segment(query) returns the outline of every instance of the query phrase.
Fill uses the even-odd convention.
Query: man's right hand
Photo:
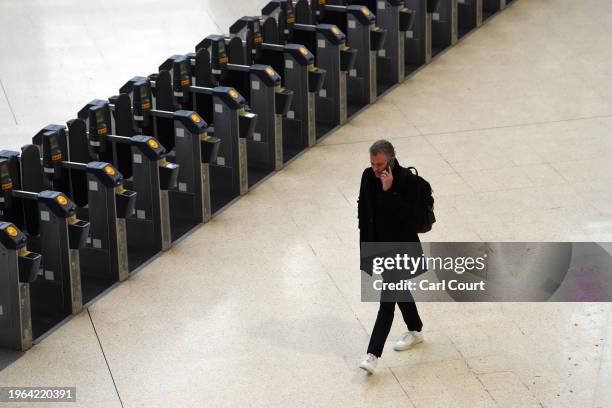
[[[393,176],[392,171],[388,168],[382,172],[380,178],[380,179],[382,183],[383,189],[385,192],[389,190],[392,186],[393,182]]]

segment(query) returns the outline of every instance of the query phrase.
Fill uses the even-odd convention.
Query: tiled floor
[[[367,377],[355,367],[365,348],[377,310],[376,304],[361,303],[357,260],[356,195],[361,171],[367,164],[367,148],[372,141],[383,136],[395,142],[401,162],[415,165],[436,189],[438,224],[424,239],[432,241],[529,241],[612,240],[612,54],[610,40],[612,4],[605,0],[518,0],[515,4],[243,199],[0,372],[0,384],[77,386],[78,402],[67,407],[230,407],[243,406],[426,407],[612,407],[612,307],[608,304],[420,304],[427,341],[409,352],[397,353],[387,346],[377,376]],[[87,100],[112,94],[129,76],[150,73],[169,54],[188,51],[204,36],[224,28],[241,15],[256,12],[264,2],[173,2],[130,0],[92,3],[3,0],[0,4],[0,82],[0,147],[19,148],[44,124],[67,121]],[[404,331],[398,315],[389,341]]]

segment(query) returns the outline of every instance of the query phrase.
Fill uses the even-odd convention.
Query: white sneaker
[[[421,332],[413,331],[408,331],[400,336],[398,340],[394,346],[394,351],[402,351],[407,350],[416,344],[423,342],[424,340],[423,334]]]
[[[376,368],[378,360],[378,358],[372,354],[367,354],[365,358],[363,360],[359,365],[360,368],[366,371],[370,374],[374,374],[374,372]]]

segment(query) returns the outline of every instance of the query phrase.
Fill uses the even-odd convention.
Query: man
[[[395,150],[392,144],[385,140],[379,140],[370,147],[371,166],[363,172],[358,203],[358,212],[360,235],[360,242],[420,242],[414,226],[413,208],[416,188],[415,177],[410,170],[400,166],[395,156]],[[359,366],[370,374],[374,373],[376,367],[392,325],[396,302],[399,307],[408,330],[399,338],[394,347],[395,351],[403,351],[423,341],[422,329],[423,325],[412,297],[408,292],[407,302],[383,301],[382,296],[377,317],[365,357]]]

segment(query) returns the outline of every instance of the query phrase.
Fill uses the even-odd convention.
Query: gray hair
[[[395,158],[395,149],[393,145],[388,141],[383,139],[375,142],[370,148],[370,155],[374,156],[382,152],[387,158]]]

